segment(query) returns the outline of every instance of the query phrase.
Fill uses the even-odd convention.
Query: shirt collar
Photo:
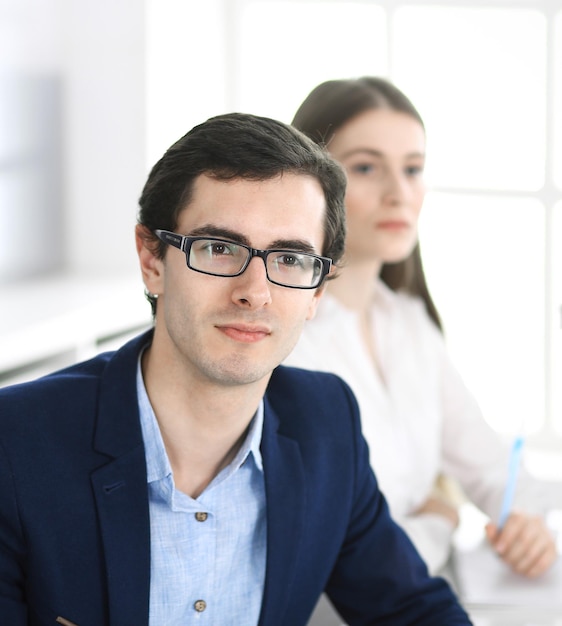
[[[142,433],[144,442],[147,471],[147,482],[149,483],[157,481],[172,475],[172,469],[165,448],[157,420],[146,391],[142,374],[141,362],[142,352],[139,356],[137,367],[137,392]],[[263,398],[252,420],[242,446],[228,468],[230,473],[242,466],[250,454],[252,454],[256,467],[263,472],[263,463],[260,448],[263,429],[264,411]]]
[[[373,298],[377,303],[382,304],[386,306],[391,307],[395,306],[397,298],[397,292],[393,290],[387,285],[379,278],[374,281]]]

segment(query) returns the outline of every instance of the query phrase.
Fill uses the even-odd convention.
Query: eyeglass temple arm
[[[157,228],[154,232],[161,240],[183,251],[183,244],[185,237],[169,231],[158,229]]]

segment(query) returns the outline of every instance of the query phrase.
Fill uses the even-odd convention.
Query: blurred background
[[[430,287],[443,318],[450,352],[494,429],[511,437],[523,423],[537,456],[536,473],[562,466],[562,69],[562,6],[558,0],[339,1],[325,0],[0,0],[0,385],[23,380],[113,346],[151,322],[137,265],[133,233],[139,195],[150,168],[174,140],[211,115],[237,110],[271,116],[289,123],[298,105],[316,84],[326,79],[376,75],[388,77],[410,96],[425,120],[428,138],[427,179],[431,190],[423,208],[420,239]]]

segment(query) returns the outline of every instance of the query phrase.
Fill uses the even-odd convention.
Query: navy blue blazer
[[[146,469],[136,390],[136,368],[140,348],[150,340],[150,334],[138,337],[114,353],[108,353],[33,382],[0,389],[0,623],[12,626],[55,626],[59,616],[79,626],[147,626],[148,620],[150,561],[149,516]],[[281,367],[275,369],[266,393],[262,446],[267,504],[267,560],[260,626],[304,626],[324,589],[348,624],[457,626],[471,623],[443,579],[432,578],[407,537],[392,521],[369,464],[367,446],[360,432],[358,409],[354,397],[343,381],[332,375]]]

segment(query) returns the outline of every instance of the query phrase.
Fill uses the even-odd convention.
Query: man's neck
[[[194,498],[198,497],[215,476],[234,459],[244,440],[250,423],[264,394],[268,379],[248,385],[224,386],[195,379],[161,363],[158,354],[152,347],[145,351],[142,362],[143,377],[148,396],[156,416],[169,460],[173,470],[176,487]]]

